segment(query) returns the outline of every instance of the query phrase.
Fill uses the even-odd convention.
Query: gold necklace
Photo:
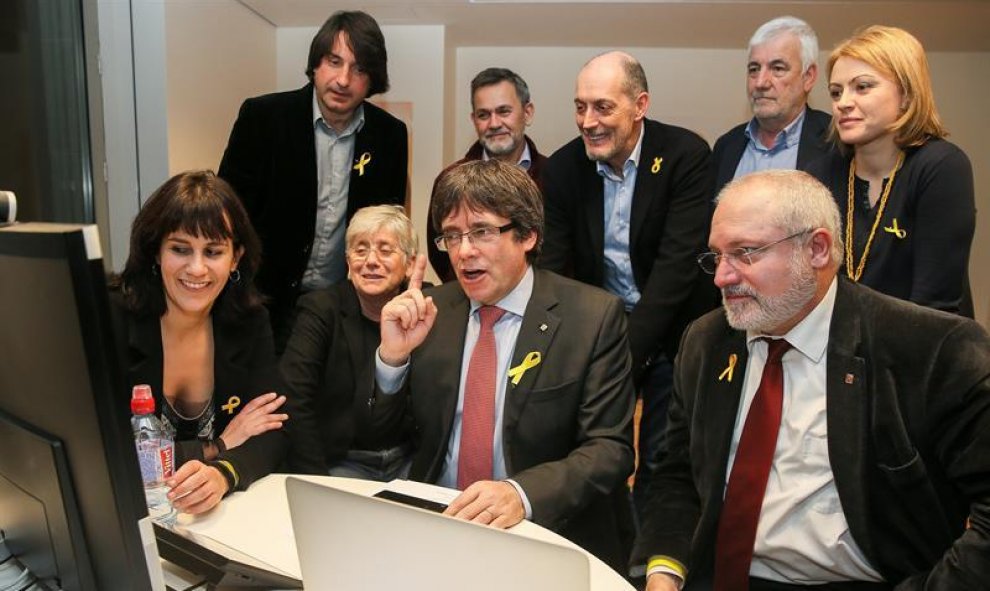
[[[848,196],[845,235],[845,260],[847,276],[855,282],[859,281],[864,271],[867,257],[884,212],[896,175],[904,160],[905,153],[900,151],[896,162],[890,174],[889,179],[881,194],[877,211],[861,257],[854,269],[853,262],[853,235],[854,203],[855,199],[854,192],[854,183],[856,166],[855,157],[851,160],[848,179]]]

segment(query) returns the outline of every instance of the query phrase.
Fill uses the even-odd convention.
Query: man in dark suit
[[[418,289],[426,259],[421,257],[406,292],[389,302],[382,311],[382,340],[377,360],[376,381],[383,396],[407,386],[417,437],[410,478],[464,490],[447,509],[449,515],[505,529],[526,517],[571,539],[615,568],[624,568],[629,549],[620,535],[630,512],[623,484],[633,468],[632,419],[634,400],[622,302],[607,293],[532,267],[543,238],[542,198],[534,182],[517,166],[491,160],[465,163],[445,176],[438,186],[430,219],[440,230],[440,247],[448,252],[458,279],[424,294]]]
[[[990,338],[977,323],[897,300],[837,277],[842,251],[840,214],[828,190],[804,172],[779,170],[755,173],[732,182],[722,192],[713,218],[709,252],[698,259],[723,293],[724,308],[698,319],[686,332],[676,367],[666,454],[651,486],[645,521],[634,555],[634,563],[649,562],[649,591],[676,589],[686,574],[686,589],[750,590],[985,589],[990,571]]]
[[[644,404],[640,426],[639,461],[634,492],[638,510],[663,436],[671,379],[671,366],[682,331],[689,321],[712,308],[715,298],[709,282],[701,280],[694,258],[703,249],[710,217],[710,151],[706,142],[691,131],[644,118],[650,102],[645,73],[633,56],[620,52],[608,52],[589,61],[578,74],[575,99],[576,121],[581,136],[552,154],[544,172],[547,234],[540,266],[569,275],[585,283],[601,287],[621,297],[629,317],[629,335],[635,380],[642,391]]]
[[[292,311],[299,293],[331,285],[346,277],[344,231],[353,213],[364,206],[379,204],[404,204],[406,198],[408,144],[405,124],[365,99],[388,90],[387,56],[383,35],[373,18],[362,12],[337,12],[328,19],[312,41],[306,74],[311,82],[297,90],[260,96],[243,102],[217,174],[232,184],[245,205],[263,244],[263,261],[257,277],[258,287],[268,296],[277,352],[281,352],[291,331]]]
[[[493,67],[479,72],[471,81],[471,119],[479,139],[469,148],[465,156],[441,171],[434,183],[431,202],[440,178],[455,167],[469,161],[494,158],[521,167],[540,186],[543,167],[547,159],[538,150],[532,139],[525,134],[525,129],[531,124],[535,109],[527,83],[517,74],[509,69]],[[427,250],[431,265],[442,282],[453,281],[456,277],[447,255],[439,250],[435,244],[438,232],[431,223],[427,226]]]
[[[830,114],[808,107],[808,96],[817,78],[818,41],[814,31],[805,21],[786,15],[769,21],[758,28],[749,42],[749,57],[747,65],[747,93],[753,112],[751,121],[733,128],[716,141],[713,151],[713,160],[715,172],[714,195],[731,180],[759,170],[778,169],[794,169],[805,170],[806,166],[828,150],[826,139],[831,118]]]

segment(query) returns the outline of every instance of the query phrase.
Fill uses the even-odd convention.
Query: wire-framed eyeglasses
[[[735,267],[752,265],[755,257],[775,246],[789,240],[812,232],[814,228],[808,228],[759,247],[747,247],[739,248],[727,253],[707,252],[697,256],[697,262],[704,272],[710,274],[715,274],[719,264],[724,260]]]
[[[445,252],[456,249],[461,245],[462,241],[465,237],[473,245],[494,243],[501,234],[509,230],[515,229],[517,226],[516,222],[511,222],[502,226],[481,226],[465,232],[446,232],[435,238],[434,241],[437,247],[441,252]]]

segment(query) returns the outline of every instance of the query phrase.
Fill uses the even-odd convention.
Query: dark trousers
[[[646,493],[659,462],[667,424],[667,412],[672,392],[673,382],[673,365],[666,355],[661,354],[651,367],[641,389],[643,403],[638,442],[639,459],[633,489],[633,501],[637,523],[642,523],[647,498]]]

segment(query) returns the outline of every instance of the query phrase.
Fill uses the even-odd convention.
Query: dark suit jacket
[[[268,315],[264,308],[236,321],[223,321],[216,312],[213,317],[214,359],[214,433],[218,437],[246,404],[257,396],[277,390],[277,372]],[[163,356],[160,318],[152,316],[138,316],[127,310],[119,293],[113,293],[111,298],[115,329],[120,347],[127,346],[122,358],[127,364],[127,385],[147,384],[151,386],[158,414],[163,406]],[[238,490],[244,490],[253,482],[273,471],[286,453],[287,440],[281,429],[248,439],[244,444],[222,454],[222,458],[230,461],[240,475]],[[189,459],[203,460],[202,443],[198,441],[176,442],[178,465]],[[237,396],[241,402],[231,413],[223,409],[232,396]],[[122,397],[121,404],[128,404],[129,398]]]
[[[441,251],[436,247],[435,240],[439,234],[432,222],[432,210],[437,184],[444,175],[461,164],[482,159],[484,150],[480,141],[476,141],[469,149],[463,158],[446,167],[435,179],[431,193],[431,198],[427,216],[427,251],[430,263],[441,282],[454,281],[456,277],[447,253]],[[525,139],[530,151],[531,163],[527,173],[537,184],[542,189],[542,172],[547,160],[545,156],[538,152],[535,143],[526,135]]]
[[[975,322],[894,299],[840,278],[829,335],[827,381],[828,452],[838,495],[852,535],[872,565],[897,589],[954,590],[985,589],[990,577],[990,338]],[[739,355],[738,367],[745,367],[748,356],[744,333],[729,328],[721,309],[701,318],[687,330],[675,373],[675,392],[671,404],[667,455],[653,479],[644,525],[634,553],[634,564],[656,554],[672,556],[689,566],[689,582],[710,576],[730,444],[744,380],[718,381],[730,354]],[[968,516],[973,528],[963,530]]]
[[[642,296],[629,317],[629,337],[636,377],[644,376],[646,367],[661,350],[674,359],[682,331],[689,321],[712,308],[715,297],[711,279],[703,276],[696,262],[697,255],[706,250],[711,213],[710,200],[710,151],[706,142],[691,131],[647,119],[632,203],[630,238],[630,255],[635,282]],[[604,196],[603,181],[596,171],[596,163],[588,159],[580,137],[560,148],[550,158],[544,173],[546,232],[540,266],[562,273],[572,270],[574,279],[600,287],[604,285]],[[662,159],[658,172],[652,173],[656,157]]]
[[[312,101],[314,88],[308,84],[298,90],[271,94],[246,100],[241,107],[217,173],[232,185],[242,200],[262,241],[263,259],[256,281],[260,290],[272,299],[269,304],[276,338],[280,343],[286,339],[290,316],[314,241],[318,185]],[[406,124],[365,100],[364,109],[365,124],[356,136],[354,152],[355,163],[365,152],[371,155],[371,160],[362,170],[351,170],[346,220],[360,207],[381,204],[404,204],[406,196],[408,147]]]
[[[715,172],[713,199],[724,186],[734,178],[736,169],[748,143],[745,131],[749,121],[734,128],[716,140],[713,150],[713,167]],[[806,170],[809,164],[830,151],[830,145],[826,140],[831,121],[831,114],[806,107],[797,156],[797,170]]]
[[[634,401],[624,315],[618,298],[545,271],[535,271],[534,287],[515,346],[510,367],[518,366],[530,352],[539,351],[543,361],[526,372],[518,385],[508,384],[503,411],[503,443],[507,474],[523,488],[533,509],[532,521],[563,534],[616,568],[625,568],[616,508],[629,509],[625,480],[633,470],[632,421]],[[460,371],[470,303],[456,281],[430,291],[438,308],[437,320],[425,342],[413,352],[407,383],[418,439],[409,478],[434,483],[441,475],[458,399]]]
[[[405,396],[374,396],[374,352],[381,341],[378,329],[370,330],[367,319],[362,315],[356,291],[349,280],[326,289],[313,291],[300,297],[293,332],[280,362],[283,387],[279,390],[289,398],[292,420],[287,427],[293,449],[288,461],[291,471],[325,475],[329,467],[344,458],[349,449],[369,449],[368,441],[379,443],[375,449],[398,446],[408,441],[410,435],[405,419]]]

